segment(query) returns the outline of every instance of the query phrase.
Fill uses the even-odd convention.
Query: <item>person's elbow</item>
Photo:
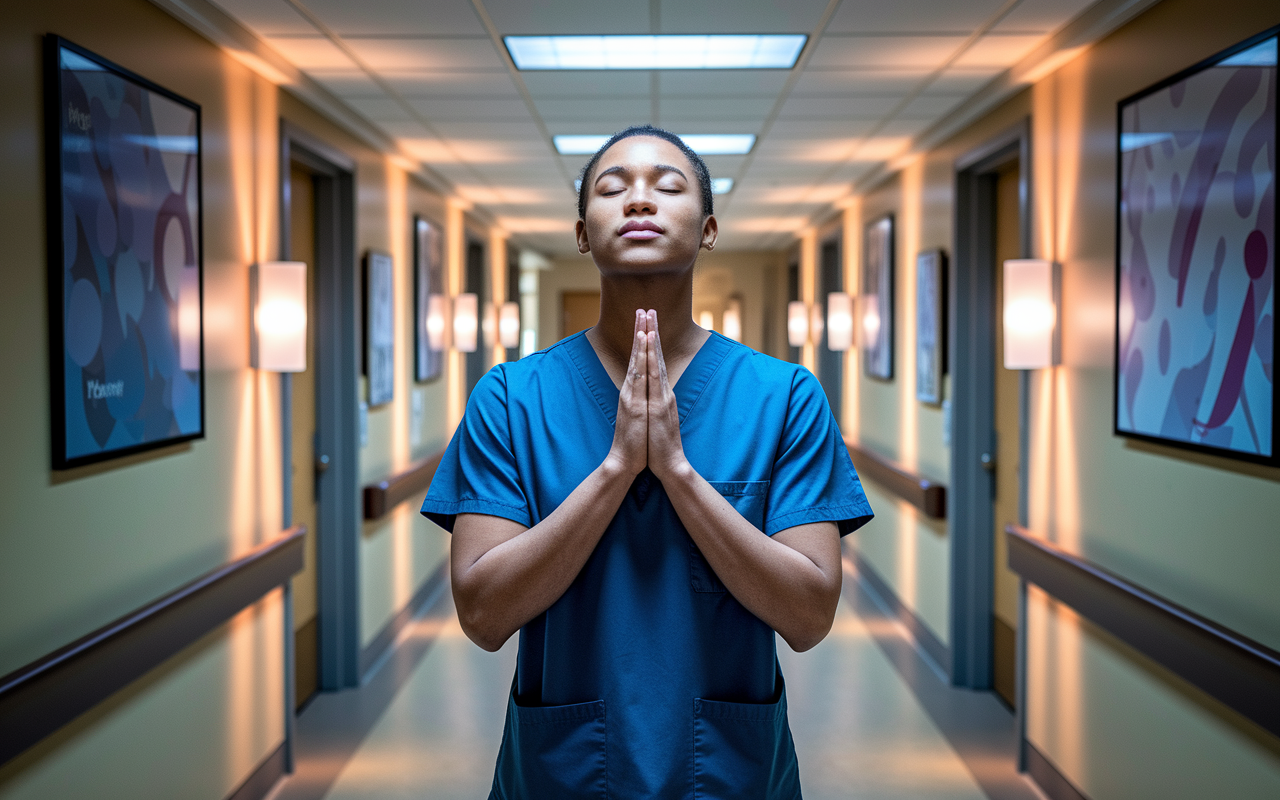
[[[495,652],[501,648],[510,637],[513,631],[507,630],[500,618],[493,613],[494,603],[485,601],[483,597],[477,597],[475,592],[469,591],[464,582],[455,579],[453,586],[454,602],[460,625],[465,635],[476,645],[489,652]]]
[[[802,603],[790,620],[786,632],[778,631],[792,650],[798,653],[810,650],[826,638],[833,626],[840,593],[840,584],[838,579],[819,588],[807,602]]]

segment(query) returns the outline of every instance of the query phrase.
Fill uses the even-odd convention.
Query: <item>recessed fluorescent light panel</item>
[[[694,152],[702,156],[713,155],[740,155],[749,153],[753,146],[756,138],[754,134],[691,134],[679,136]],[[612,137],[608,135],[557,135],[552,138],[557,152],[563,155],[592,155]]]
[[[734,178],[713,178],[711,181],[712,193],[715,195],[723,195],[729,193],[732,189],[734,182]]]
[[[803,33],[782,35],[665,35],[505,36],[504,41],[517,68],[521,70],[757,69],[791,69],[808,39]]]

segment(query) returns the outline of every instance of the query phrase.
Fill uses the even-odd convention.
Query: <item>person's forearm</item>
[[[767,536],[737,512],[729,502],[687,463],[663,484],[678,515],[701,552],[730,593],[745,607],[776,631],[796,651],[808,650],[824,638],[832,624],[840,589],[840,575],[829,576],[808,556]]]
[[[629,490],[633,477],[608,459],[582,481],[557,509],[536,525],[484,553],[474,563],[454,571],[454,589],[460,615],[470,637],[486,649],[495,650],[517,630],[551,606],[563,595],[584,566]]]

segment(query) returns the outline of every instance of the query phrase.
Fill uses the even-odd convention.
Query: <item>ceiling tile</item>
[[[642,96],[619,96],[608,98],[579,99],[561,98],[552,99],[540,98],[535,99],[535,106],[555,134],[590,133],[605,134],[618,129],[617,121],[630,120],[630,122],[623,122],[622,126],[650,121],[651,103],[647,94]]]
[[[443,120],[432,123],[442,136],[457,138],[485,138],[542,141],[542,134],[532,120],[528,119],[523,121]]]
[[[377,125],[391,137],[398,140],[412,140],[432,136],[431,132],[417,120],[410,122],[381,122]]]
[[[920,69],[902,70],[866,68],[849,70],[822,70],[808,69],[801,74],[790,96],[821,95],[862,95],[875,94],[904,95],[913,90],[931,73],[932,69]]]
[[[987,67],[985,68],[951,68],[938,77],[926,90],[925,94],[972,94],[983,87],[1003,71],[1005,67]]]
[[[784,87],[791,72],[784,70],[684,70],[658,73],[659,90],[664,96],[709,95],[723,97],[733,95],[777,95]]]
[[[417,0],[361,0],[357,4],[346,0],[305,0],[306,7],[320,18],[323,23],[340,35],[370,34],[421,35],[487,35],[469,0],[433,0],[429,4]]]
[[[383,95],[381,96],[361,96],[343,98],[345,102],[366,118],[377,123],[386,122],[406,122],[415,120],[414,115],[393,98]]]
[[[953,109],[966,99],[969,95],[922,95],[914,99],[896,115],[901,119],[920,119],[935,120],[940,118]]]
[[[855,120],[833,119],[822,120],[808,119],[795,119],[782,115],[775,121],[767,137],[771,139],[797,138],[802,139],[844,137],[855,137],[865,135],[876,125],[876,120]]]
[[[764,115],[751,119],[730,119],[720,120],[703,118],[701,114],[676,116],[663,116],[660,120],[661,126],[679,134],[759,134],[764,125]]]
[[[533,97],[550,97],[573,98],[597,96],[646,95],[651,91],[650,71],[572,71],[548,72],[521,72],[520,76]]]
[[[996,32],[1021,33],[1048,33],[1054,31],[1077,16],[1095,3],[1098,0],[1023,0],[992,30]]]
[[[289,61],[301,70],[321,69],[354,71],[359,68],[329,39],[320,35],[292,37],[268,37],[267,42]]]
[[[740,0],[701,0],[697,3],[686,0],[660,0],[660,33],[809,33],[816,26],[828,4],[827,0],[788,0],[784,2],[757,2],[745,3]]]
[[[401,96],[409,97],[518,97],[519,93],[508,72],[487,71],[483,72],[443,72],[383,70],[379,73]]]
[[[327,89],[340,97],[365,96],[377,96],[382,94],[383,90],[368,74],[361,70],[318,70],[314,69],[307,71],[309,75],[320,83]]]
[[[434,97],[412,99],[407,101],[413,108],[433,122],[440,120],[479,121],[490,120],[523,121],[529,118],[528,110],[523,100],[518,98],[480,98]]]
[[[626,5],[616,2],[583,2],[579,0],[483,0],[483,5],[501,35],[517,35],[650,33],[648,5]]]
[[[954,64],[958,67],[1007,67],[1013,65],[1043,40],[1043,35],[991,35],[983,36],[968,49]]]
[[[935,0],[895,0],[891,3],[880,0],[843,0],[827,27],[827,33],[878,33],[889,32],[912,33],[953,33],[969,35],[1005,4],[1005,0],[968,0],[946,3]]]
[[[467,71],[480,69],[506,71],[506,66],[494,49],[490,40],[486,38],[366,37],[344,37],[344,41],[373,69],[380,70]]]
[[[788,98],[779,116],[791,119],[826,119],[867,120],[879,119],[894,109],[902,101],[899,96],[865,96],[824,97],[818,96],[796,96]]]
[[[738,96],[734,97],[712,96],[680,96],[676,97],[662,96],[659,103],[659,112],[661,120],[701,120],[709,123],[718,121],[743,120],[762,121],[772,110],[776,102],[776,95],[767,96]]]
[[[960,36],[825,36],[818,44],[809,66],[816,68],[842,68],[865,67],[892,68],[933,68],[945,62],[965,40]]]
[[[308,21],[284,0],[213,0],[214,4],[220,7],[230,15],[261,36],[297,34],[316,34],[320,33]]]

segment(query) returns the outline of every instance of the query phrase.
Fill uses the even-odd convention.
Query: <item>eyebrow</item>
[[[599,173],[596,178],[596,183],[606,175],[615,174],[630,174],[631,170],[627,166],[619,165],[604,170]],[[687,181],[688,179],[684,172],[675,166],[662,164],[656,164],[651,168],[664,172],[673,172],[679,175]]]

